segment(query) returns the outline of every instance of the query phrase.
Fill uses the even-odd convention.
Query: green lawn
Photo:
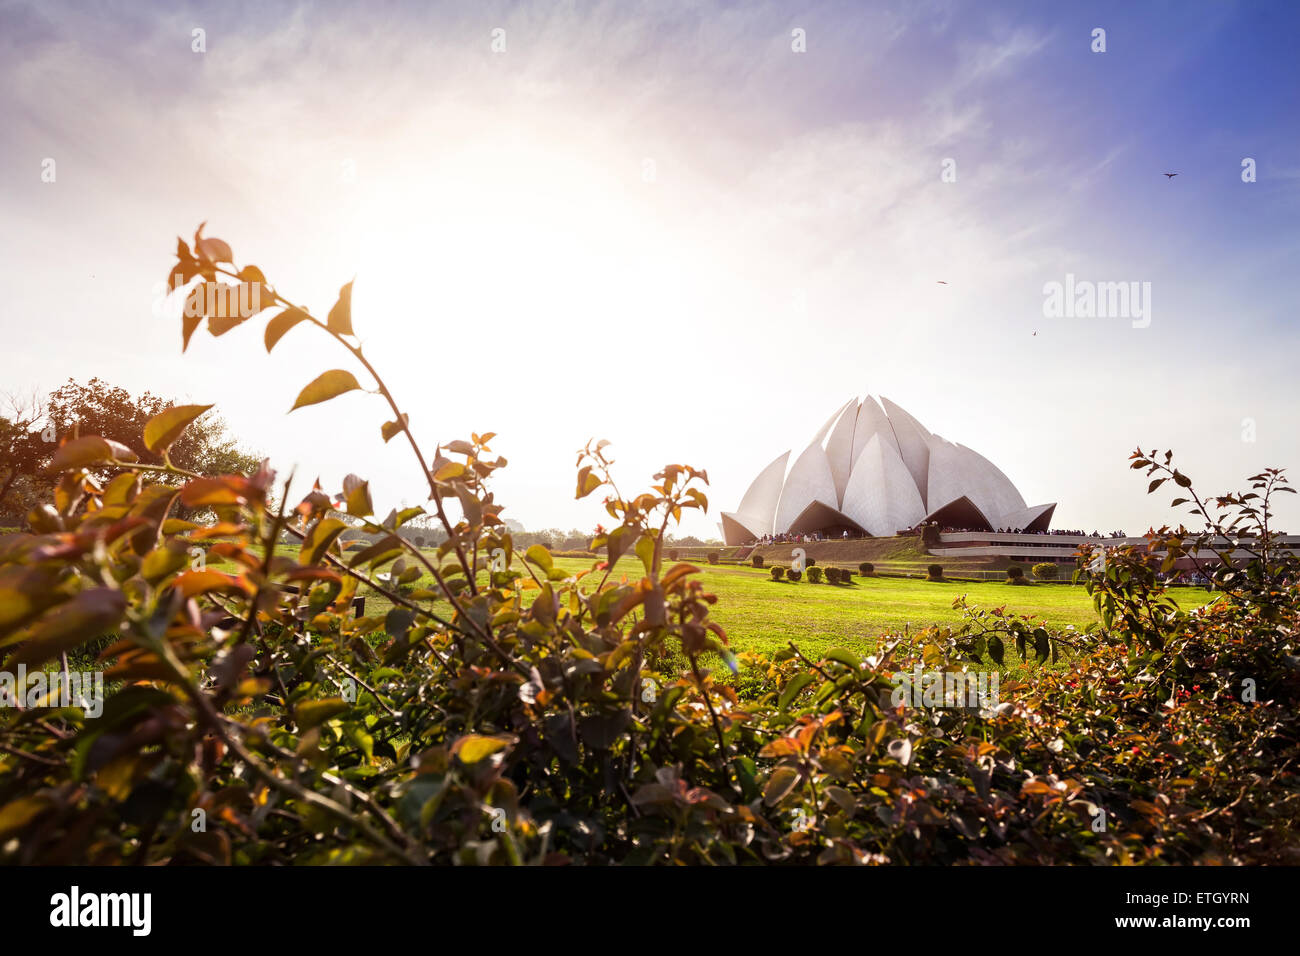
[[[733,650],[770,654],[792,641],[812,657],[836,645],[868,653],[881,633],[961,621],[961,613],[953,608],[953,600],[964,594],[970,604],[988,608],[1004,606],[1011,612],[1033,615],[1050,628],[1084,627],[1097,619],[1090,597],[1081,586],[1058,584],[1011,585],[1000,582],[934,582],[913,578],[854,576],[850,586],[773,581],[768,570],[734,565],[699,565],[704,586],[719,597],[712,616],[727,630]],[[1214,596],[1202,589],[1180,588],[1170,592],[1187,609],[1208,603]],[[625,556],[609,579],[635,581],[643,574],[639,559]],[[359,593],[366,598],[366,615],[384,615],[392,603],[364,585]],[[590,569],[595,562],[585,558],[555,558],[555,566],[571,573]],[[433,581],[426,575],[414,587],[433,588]],[[603,574],[591,574],[585,579],[594,587]],[[212,562],[213,567],[222,567],[226,562]]]
[[[770,653],[792,641],[806,652],[818,653],[836,645],[867,652],[881,633],[961,621],[961,613],[952,607],[954,600],[964,594],[970,604],[990,608],[1006,605],[1009,611],[1037,616],[1050,627],[1061,628],[1071,624],[1080,629],[1097,620],[1091,598],[1082,586],[1043,584],[1014,586],[999,582],[933,582],[910,578],[854,576],[852,586],[813,584],[805,579],[797,583],[772,581],[768,570],[737,566],[702,566],[703,584],[719,597],[712,616],[727,630],[733,649]],[[1174,591],[1178,603],[1188,608],[1205,605],[1213,596],[1204,590],[1187,588]],[[616,568],[631,580],[640,576],[640,561],[625,558]],[[556,565],[572,571],[591,566],[583,559],[556,559]]]

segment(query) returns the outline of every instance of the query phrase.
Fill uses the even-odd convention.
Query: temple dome
[[[1056,504],[1029,506],[1006,475],[979,453],[928,431],[919,421],[891,401],[867,396],[863,401],[851,400],[835,412],[786,471],[789,450],[773,461],[754,479],[736,511],[722,513],[722,531],[728,545],[743,544],[766,535],[823,531],[839,534],[844,530],[888,537],[930,519],[982,530],[1046,531]]]

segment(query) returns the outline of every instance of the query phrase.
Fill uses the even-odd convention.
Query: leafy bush
[[[823,577],[823,568],[813,566],[808,568],[807,571],[809,582],[816,584],[822,583]]]
[[[787,569],[786,575],[787,579],[793,582],[798,582],[802,576],[802,572],[794,568]]]
[[[1034,565],[1032,569],[1035,576],[1040,580],[1056,580],[1059,573],[1059,568],[1057,564],[1053,562],[1043,562]]]
[[[756,568],[762,568],[764,565],[764,560],[762,556],[756,554],[752,556],[752,566]]]
[[[859,564],[859,574],[862,576],[871,576],[874,572],[874,565],[870,562],[863,562]]]
[[[810,556],[805,559],[805,568],[811,568],[816,566],[816,560]]]
[[[707,556],[708,563],[711,565],[717,565],[720,560],[720,553],[717,551],[710,551]]]
[[[679,561],[679,551],[676,549],[672,549],[668,551],[669,560],[675,562]]]
[[[943,581],[943,566],[937,563],[928,565],[927,570],[927,576],[929,580],[936,581]]]
[[[379,431],[410,446],[431,514],[447,536],[427,555],[397,533],[424,509],[404,509],[378,521],[366,480],[350,474],[333,495],[315,487],[295,505],[265,465],[250,476],[204,477],[173,465],[134,462],[125,447],[91,434],[65,440],[56,453],[56,493],[29,515],[29,531],[0,536],[0,597],[0,648],[2,673],[97,658],[107,669],[103,711],[0,706],[0,863],[85,864],[566,864],[1297,864],[1294,768],[1300,764],[1300,562],[1272,544],[1270,499],[1290,488],[1275,469],[1252,477],[1252,491],[1204,500],[1169,460],[1137,452],[1132,465],[1180,486],[1206,530],[1160,529],[1147,547],[1108,551],[1103,571],[1076,570],[1098,608],[1099,628],[1053,633],[1029,618],[957,604],[964,622],[884,637],[869,660],[837,647],[814,659],[792,644],[772,657],[733,654],[694,566],[662,563],[664,537],[681,510],[707,507],[706,474],[687,465],[664,465],[647,492],[626,499],[614,488],[604,442],[587,445],[578,459],[577,497],[605,489],[610,524],[591,543],[603,556],[581,575],[559,568],[540,543],[518,554],[489,485],[505,462],[490,451],[491,432],[425,449],[384,381],[361,359],[346,286],[326,320],[310,316],[266,290],[277,311],[264,330],[270,347],[297,323],[333,338],[373,379],[373,396],[387,405]],[[1012,647],[1032,676],[1003,684],[1004,699],[949,709],[896,701],[902,674],[1007,666]],[[1202,565],[1222,598],[1197,612],[1183,611],[1153,576],[1255,528],[1248,560]],[[193,251],[180,241],[177,287],[224,278],[263,283],[252,266],[236,273],[226,244],[196,235]],[[147,423],[144,443],[162,454],[205,408],[180,405]],[[361,384],[340,368],[308,384],[296,405],[320,404]],[[352,617],[350,600],[361,588],[393,605],[385,614]],[[376,535],[374,544],[342,550],[344,515]],[[204,526],[171,517],[176,504],[214,509],[218,521]],[[613,580],[609,569],[625,555],[641,563],[641,580]],[[216,335],[232,326],[222,314],[184,320],[185,343],[206,317]],[[402,559],[407,596],[376,580]],[[508,556],[506,572],[477,566],[498,548]],[[190,566],[190,548],[210,544],[208,567]],[[296,556],[279,547],[285,529],[302,543]],[[101,484],[90,468],[118,474]]]
[[[824,569],[824,571],[827,583],[832,584],[838,584],[840,581],[840,569],[832,566]]]
[[[1012,565],[1007,570],[1008,583],[1023,583],[1024,573],[1022,568],[1018,566]]]
[[[775,565],[770,568],[771,577],[774,581],[778,581],[782,580],[785,569],[781,566]]]

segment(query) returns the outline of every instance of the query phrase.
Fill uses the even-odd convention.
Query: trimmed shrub
[[[834,566],[825,568],[825,576],[828,584],[838,584],[840,581],[840,570]]]
[[[1022,568],[1014,565],[1008,568],[1007,573],[1008,583],[1023,583],[1024,576],[1024,572]]]
[[[673,562],[679,562],[679,551],[676,549],[669,549],[668,554],[669,560]]]
[[[927,568],[927,575],[929,580],[936,581],[943,581],[943,566],[939,564],[930,564]]]
[[[762,568],[764,565],[764,560],[762,556],[756,554],[752,556],[751,561],[754,568]]]
[[[809,557],[805,561],[805,568],[811,568],[816,566],[816,559]]]
[[[786,573],[788,579],[793,582],[797,582],[802,578],[802,573],[798,570],[791,568]]]
[[[874,565],[870,562],[863,562],[859,564],[859,574],[862,576],[869,576],[874,574]]]
[[[810,582],[815,584],[822,583],[824,577],[822,568],[813,566],[808,568],[808,578]]]
[[[785,570],[782,566],[777,565],[771,567],[770,571],[773,581],[781,581]]]
[[[1042,562],[1033,566],[1033,572],[1036,578],[1040,580],[1056,580],[1059,572],[1059,568],[1057,564],[1053,562]]]
[[[707,557],[709,565],[717,565],[720,560],[720,553],[717,551],[710,551]]]

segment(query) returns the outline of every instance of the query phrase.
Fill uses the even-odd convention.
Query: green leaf
[[[352,557],[348,563],[348,567],[355,568],[368,562],[378,562],[381,557],[385,563],[400,554],[403,549],[401,539],[392,534],[369,545]]]
[[[361,388],[355,377],[346,370],[334,369],[324,373],[302,390],[290,411],[303,407],[324,402],[352,390],[357,390]]]
[[[827,651],[825,655],[826,659],[843,664],[854,670],[859,670],[861,667],[861,661],[859,657],[843,647],[835,647]]]
[[[0,838],[7,839],[11,833],[17,833],[27,826],[38,816],[53,805],[49,799],[43,796],[24,796],[0,807]]]
[[[366,756],[368,760],[373,760],[374,737],[361,724],[351,723],[344,726],[344,731],[347,736]]]
[[[212,403],[205,405],[186,405],[174,406],[151,418],[144,428],[143,436],[146,447],[151,451],[158,452],[166,449],[177,440],[189,424],[213,407]]]
[[[475,734],[470,734],[460,738],[453,744],[451,752],[464,764],[474,764],[510,746],[514,738],[503,735],[496,735],[492,736]]]
[[[1000,666],[1003,664],[1004,656],[1004,644],[1001,638],[996,635],[992,635],[988,638],[987,645],[988,652],[991,659]]]
[[[411,609],[400,607],[393,607],[385,617],[385,630],[388,635],[397,638],[403,637],[408,632],[415,622],[415,614]]]
[[[525,556],[528,561],[540,567],[545,571],[549,572],[553,566],[553,560],[549,551],[543,546],[539,544],[535,544],[527,549]]]
[[[58,472],[107,462],[112,460],[135,461],[138,457],[130,448],[117,442],[98,436],[84,436],[72,440],[64,444],[55,455],[49,467],[49,471]]]
[[[328,548],[348,526],[340,519],[327,517],[322,519],[315,524],[303,542],[299,554],[299,562],[303,565],[310,565],[318,563]]]
[[[409,416],[404,413],[401,418],[400,422],[396,420],[384,423],[381,428],[381,434],[385,444],[402,431],[405,425],[409,420]]]
[[[413,506],[402,510],[394,515],[393,529],[400,527],[408,521],[418,516],[426,514],[424,508],[420,506]]]
[[[373,505],[367,482],[363,481],[356,485],[346,496],[346,509],[348,514],[357,517],[368,517],[374,514]]]
[[[632,528],[622,525],[612,530],[607,536],[606,547],[608,558],[608,564],[612,569],[618,561],[633,543],[630,539],[635,532]]]
[[[644,566],[647,576],[651,573],[655,546],[655,542],[654,538],[648,535],[642,535],[638,540],[635,546],[635,552],[642,562]]]
[[[1049,633],[1043,628],[1039,627],[1034,629],[1032,633],[1034,643],[1035,653],[1040,664],[1049,658],[1051,647],[1051,643]]]
[[[41,664],[90,640],[113,630],[120,624],[126,609],[126,599],[122,592],[107,588],[94,588],[82,592],[41,620],[7,663],[10,668],[20,663],[32,666]]]
[[[780,766],[773,771],[764,788],[763,797],[764,803],[769,806],[777,804],[792,791],[799,779],[800,773],[792,767]]]
[[[330,331],[344,335],[352,335],[353,331],[351,319],[351,296],[353,283],[350,282],[341,287],[338,300],[328,313],[327,326]]]
[[[577,480],[577,489],[575,498],[580,499],[588,495],[603,483],[599,476],[593,474],[591,466],[584,466],[579,472]]]
[[[295,720],[299,727],[300,732],[305,732],[338,715],[346,712],[350,709],[350,705],[340,698],[327,698],[303,702],[296,707],[294,711]]]
[[[307,313],[295,307],[291,307],[273,318],[267,324],[264,335],[265,348],[269,354],[281,338],[296,325],[311,318]]]
[[[458,482],[453,486],[462,509],[462,513],[466,522],[473,527],[482,524],[482,510],[480,502],[464,484]]]
[[[796,675],[787,683],[780,695],[778,702],[778,710],[785,711],[798,694],[815,679],[812,674],[804,672]]]

